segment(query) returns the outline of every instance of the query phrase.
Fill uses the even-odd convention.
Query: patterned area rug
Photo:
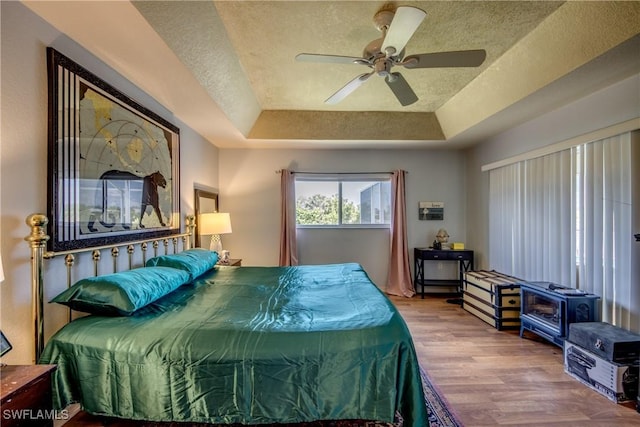
[[[462,427],[463,425],[459,420],[455,414],[450,408],[448,403],[442,394],[432,382],[425,371],[421,367],[420,369],[426,405],[428,413],[430,427]]]
[[[462,427],[463,425],[449,407],[448,403],[442,394],[432,382],[425,371],[420,369],[430,427]],[[167,423],[136,421],[94,416],[81,411],[65,424],[64,427],[96,427],[100,426],[121,427],[221,427],[217,425],[182,423],[175,422]],[[401,417],[397,415],[394,423],[387,423],[357,420],[325,421],[291,424],[276,424],[271,427],[400,427],[406,427]],[[238,424],[233,426],[225,425],[224,427],[250,427]],[[267,425],[261,425],[258,427],[270,427]]]

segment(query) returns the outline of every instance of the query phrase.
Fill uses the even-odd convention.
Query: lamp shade
[[[200,234],[205,235],[211,235],[228,234],[232,232],[232,230],[229,213],[207,213],[203,214],[200,214],[199,218]]]

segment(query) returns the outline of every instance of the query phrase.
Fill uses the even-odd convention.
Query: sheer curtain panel
[[[293,266],[298,265],[296,226],[295,201],[295,182],[294,173],[284,168],[281,172],[281,228],[280,243],[279,266]]]
[[[386,291],[389,294],[407,297],[411,297],[415,295],[409,263],[409,258],[407,236],[405,189],[405,171],[401,170],[397,170],[392,172],[391,195],[392,199],[391,208],[392,212],[391,225],[390,254],[390,259],[388,279]]]

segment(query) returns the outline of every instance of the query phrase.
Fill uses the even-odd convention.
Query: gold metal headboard
[[[44,260],[63,256],[67,273],[67,288],[72,285],[72,269],[75,263],[76,255],[83,253],[90,253],[94,264],[94,275],[98,276],[102,250],[109,250],[113,260],[113,272],[119,270],[117,261],[121,251],[120,248],[126,248],[129,269],[133,268],[135,247],[139,246],[142,251],[142,265],[146,265],[147,253],[150,242],[153,249],[153,256],[158,256],[160,244],[164,245],[164,253],[168,255],[171,244],[174,253],[178,252],[179,242],[182,242],[182,250],[191,248],[195,227],[195,215],[187,215],[185,221],[187,232],[179,234],[163,237],[89,248],[84,248],[59,252],[45,251],[47,242],[50,238],[45,231],[49,219],[43,214],[31,214],[26,219],[26,223],[31,228],[31,232],[25,239],[31,247],[32,309],[33,330],[35,346],[33,363],[37,363],[44,348]],[[71,310],[69,310],[69,321],[71,321]]]

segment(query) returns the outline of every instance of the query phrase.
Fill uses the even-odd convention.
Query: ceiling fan
[[[395,11],[384,9],[376,13],[373,20],[377,29],[382,32],[382,37],[371,42],[365,47],[362,57],[355,57],[319,54],[303,53],[297,55],[295,60],[303,62],[315,62],[365,65],[373,70],[368,73],[361,74],[350,81],[326,100],[326,104],[337,104],[363,84],[374,74],[384,77],[387,84],[402,106],[406,106],[415,102],[419,99],[408,83],[400,73],[391,71],[393,66],[402,66],[408,69],[419,68],[464,67],[476,67],[482,64],[486,57],[486,50],[474,50],[427,53],[405,56],[404,48],[426,16],[426,12],[418,8],[406,6],[400,6]]]

